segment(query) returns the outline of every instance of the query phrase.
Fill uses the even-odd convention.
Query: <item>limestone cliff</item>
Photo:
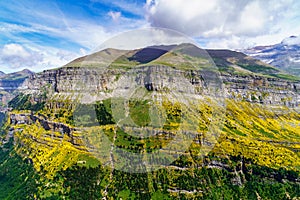
[[[69,67],[53,70],[49,70],[30,76],[21,86],[21,88],[30,93],[39,91],[41,87],[46,86],[50,87],[55,93],[75,93],[86,92],[98,94],[98,98],[101,99],[115,89],[119,77],[125,72],[115,69],[110,69],[103,71],[102,69],[92,68]],[[223,73],[221,73],[219,79],[223,83],[224,95],[225,98],[232,98],[240,100],[245,100],[251,102],[256,102],[264,104],[284,105],[292,107],[297,107],[300,102],[300,82],[271,77],[267,77],[255,74],[253,75],[242,75]],[[189,82],[191,87],[202,88],[197,94],[208,93],[203,76],[200,71],[177,71],[176,73],[168,68],[160,67],[160,78],[164,80],[160,83],[163,85],[157,85],[157,80],[153,77],[144,77],[135,81],[139,84],[143,84],[146,89],[151,90],[157,90],[165,85],[171,85],[179,76],[186,78]],[[162,77],[164,73],[167,78],[169,73],[177,76],[173,80]],[[153,71],[153,76],[156,76]]]

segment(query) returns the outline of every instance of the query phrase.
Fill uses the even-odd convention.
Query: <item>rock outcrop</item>
[[[133,73],[115,69],[110,69],[106,70],[94,68],[90,68],[70,67],[53,70],[48,70],[31,76],[22,84],[21,88],[30,93],[39,91],[41,87],[47,87],[56,93],[88,93],[99,94],[98,98],[101,99],[101,95],[110,93],[119,87],[125,87],[128,83],[128,87],[132,84],[142,85],[148,90],[162,90],[167,87],[180,91],[191,92],[197,94],[211,95],[209,87],[213,87],[215,89],[223,92],[221,97],[228,98],[234,98],[240,100],[265,104],[280,105],[285,105],[291,107],[297,107],[300,103],[300,82],[255,75],[241,75],[219,74],[213,74],[215,80],[208,80],[208,75],[200,71],[185,71],[175,70],[167,67],[155,66],[150,67],[145,67],[132,72],[140,74],[138,75],[133,75]],[[213,86],[208,86],[209,82],[218,84]],[[134,83],[128,81],[134,77]]]

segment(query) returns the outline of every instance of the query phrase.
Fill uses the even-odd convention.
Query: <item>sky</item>
[[[298,36],[300,32],[300,0],[294,0],[173,0],[63,0],[0,0],[0,71],[7,73],[27,69],[37,72],[47,69],[59,67],[80,56],[87,55],[104,42],[115,36],[127,31],[152,27],[157,27],[174,30],[189,37],[203,48],[225,49],[244,49],[259,45],[269,45],[279,43],[285,38],[293,35]]]

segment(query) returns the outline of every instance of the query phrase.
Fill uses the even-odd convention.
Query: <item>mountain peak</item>
[[[295,36],[291,36],[289,37],[284,39],[281,43],[281,44],[285,45],[289,45],[287,46],[292,45],[300,45],[300,37]]]
[[[1,71],[0,72],[0,77],[4,75],[5,75],[5,73]]]
[[[174,50],[181,49],[187,49],[191,47],[196,47],[192,44],[186,43],[181,44],[159,45],[145,46],[147,47],[142,48],[126,50],[111,48],[107,48],[89,55],[78,58],[72,61],[64,66],[82,66],[83,62],[91,64],[91,63],[96,64],[103,63],[120,62],[129,64],[130,62],[135,63],[145,64],[155,60],[167,53]]]
[[[24,69],[20,72],[22,73],[30,75],[34,73],[35,72],[33,72],[28,69]]]

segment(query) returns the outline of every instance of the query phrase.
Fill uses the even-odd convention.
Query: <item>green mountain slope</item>
[[[242,53],[228,50],[207,50],[207,51],[214,61],[219,68],[221,72],[225,73],[236,74],[258,74],[270,77],[274,77],[279,78],[290,80],[299,80],[299,78],[295,76],[286,73],[276,68],[257,59],[255,59]]]
[[[288,74],[270,65],[246,55],[246,54],[229,50],[207,50],[201,49],[192,44],[183,44],[179,45],[170,45],[152,46],[145,48],[133,50],[129,50],[107,49],[76,59],[65,66],[68,67],[86,67],[105,66],[110,65],[122,69],[143,64],[161,64],[169,66],[188,65],[200,63],[199,58],[203,61],[212,59],[221,73],[225,73],[243,75],[258,75],[270,77],[279,78],[290,80],[299,80],[298,77]]]

